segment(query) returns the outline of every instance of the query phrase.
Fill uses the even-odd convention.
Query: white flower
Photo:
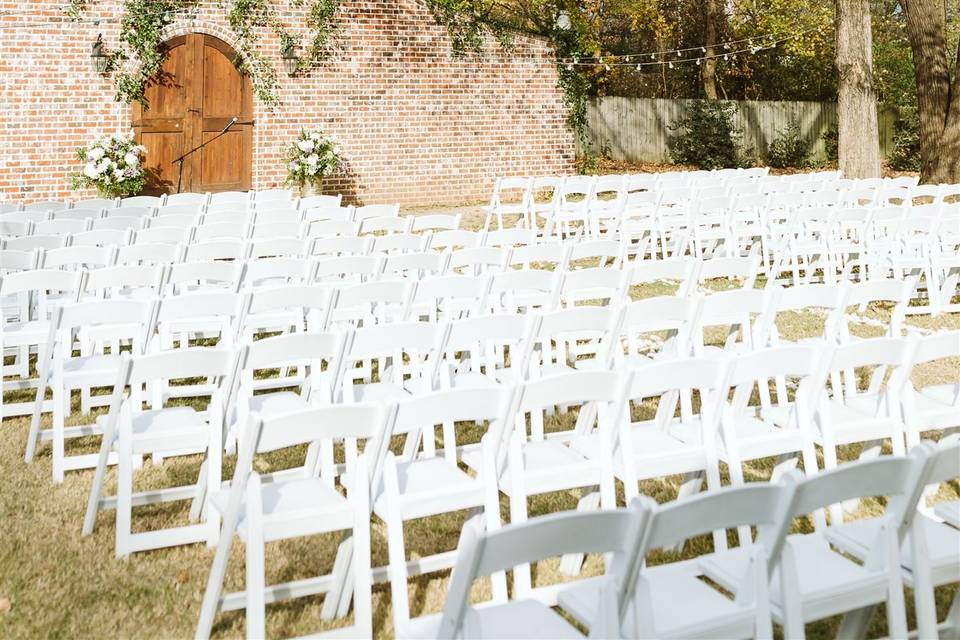
[[[315,153],[313,153],[306,157],[306,161],[311,167],[315,167],[319,161],[319,156]]]
[[[296,161],[292,161],[289,165],[289,170],[293,172],[294,172],[298,171],[300,167],[300,163]]]
[[[84,175],[91,179],[95,179],[99,174],[96,165],[92,162],[88,162],[85,167],[83,171]]]
[[[123,169],[117,168],[113,170],[113,175],[114,177],[118,182],[123,180],[125,178],[125,174]]]
[[[139,159],[136,153],[131,152],[127,152],[124,157],[124,161],[128,167],[137,167],[139,163]]]
[[[302,152],[307,153],[311,153],[314,149],[314,143],[311,139],[297,142],[297,146]]]
[[[89,159],[94,161],[98,160],[104,156],[105,152],[103,148],[99,147],[95,147],[90,149],[87,155]]]
[[[98,174],[104,173],[110,169],[111,163],[109,159],[103,158],[97,165],[96,170]]]

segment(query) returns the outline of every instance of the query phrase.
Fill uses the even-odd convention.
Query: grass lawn
[[[0,638],[107,636],[182,638],[192,637],[214,549],[199,544],[132,555],[128,560],[115,560],[113,512],[101,512],[93,536],[79,536],[93,471],[69,472],[63,485],[51,485],[50,447],[42,445],[33,465],[22,462],[30,418],[4,420],[0,459],[3,478],[0,482]],[[268,545],[266,558],[268,583],[306,577],[330,571],[338,539],[333,536],[318,536]],[[330,628],[319,620],[322,595],[268,606],[267,631],[271,637],[300,635]],[[455,548],[466,513],[411,522],[405,529],[409,552],[414,555]],[[143,471],[136,474],[136,489],[192,483],[196,478],[200,457],[172,458],[155,467],[148,460]],[[449,571],[411,580],[410,599],[413,615],[437,611],[442,607]],[[133,523],[137,530],[187,522],[187,502],[136,508]],[[381,583],[374,590],[374,625],[378,639],[394,636],[388,586]],[[779,329],[787,339],[815,334],[823,319],[812,312],[783,317]],[[530,516],[575,508],[578,493],[566,492],[531,499]],[[960,361],[919,368],[913,378],[920,385],[957,378]],[[237,637],[244,633],[242,610],[217,616],[214,636]],[[670,477],[644,483],[643,491],[661,502],[675,498],[680,477]],[[225,588],[235,591],[243,586],[243,547],[234,544]],[[907,324],[926,329],[960,328],[960,315],[910,318]],[[277,470],[300,462],[295,451],[258,460],[259,471]],[[384,524],[373,521],[373,564],[387,564]],[[537,585],[561,580],[556,560],[539,564],[535,574]],[[691,557],[711,548],[708,536],[688,541],[681,554],[655,560]],[[833,637],[840,620],[831,619],[807,626],[811,638]],[[772,459],[748,465],[747,480],[768,480]],[[941,617],[953,596],[953,588],[937,590]],[[72,442],[71,452],[96,451],[96,440]],[[877,613],[870,631],[871,637],[885,633],[885,618]],[[632,293],[643,297],[670,292],[658,284]],[[871,500],[861,505],[860,514],[876,513],[883,505]],[[598,558],[589,558],[584,573],[598,573],[603,565]],[[936,499],[957,498],[958,486],[953,482]],[[857,333],[877,336],[879,328],[864,324]],[[108,472],[107,494],[115,491],[115,470]],[[89,416],[72,415],[67,424],[90,422]],[[224,478],[232,476],[233,458],[225,459]],[[854,459],[860,451],[854,446],[844,451],[846,460]],[[869,309],[869,316],[883,318],[885,309]],[[572,414],[557,417],[557,422],[569,424]],[[487,586],[481,582],[476,587],[478,598]],[[807,529],[810,523],[797,523],[797,527]]]

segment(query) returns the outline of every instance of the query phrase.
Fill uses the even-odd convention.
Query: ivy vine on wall
[[[162,37],[167,28],[180,16],[196,10],[201,0],[124,0],[119,39],[121,46],[111,52],[109,70],[113,72],[117,100],[129,103],[138,100],[147,108],[144,92],[148,82],[160,71],[166,55]],[[250,76],[254,91],[260,102],[269,106],[277,103],[277,70],[259,46],[259,36],[265,28],[278,37],[281,50],[299,44],[298,37],[289,30],[280,17],[273,0],[219,0],[218,5],[226,11],[226,20],[235,37],[238,69]],[[318,63],[327,55],[335,28],[334,21],[338,0],[289,0],[291,7],[306,8],[305,22],[310,34],[310,41],[298,64],[298,70],[305,71]],[[70,0],[66,14],[77,21],[94,0]]]

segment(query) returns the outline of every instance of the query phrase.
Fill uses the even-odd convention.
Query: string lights
[[[707,54],[706,46],[699,46],[643,53],[590,56],[577,56],[564,59],[560,62],[570,69],[577,67],[594,67],[601,66],[608,71],[613,67],[632,67],[639,71],[646,67],[666,65],[670,70],[676,64],[692,62],[699,66],[706,60],[721,60],[728,61],[739,55],[755,54],[760,51],[773,48],[779,44],[798,38],[813,32],[820,32],[821,28],[814,28],[792,33],[772,33],[713,44],[715,50],[722,49],[722,53]],[[684,57],[691,52],[696,52],[696,55]]]

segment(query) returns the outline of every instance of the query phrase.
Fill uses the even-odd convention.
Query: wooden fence
[[[588,105],[587,142],[580,149],[621,161],[662,163],[671,161],[668,149],[669,126],[683,115],[692,100],[655,99],[619,97],[592,98]],[[821,160],[825,158],[822,134],[837,121],[837,103],[767,101],[729,101],[737,105],[735,126],[742,134],[740,145],[748,157],[763,158],[769,145],[792,120],[797,122],[804,137],[809,141],[812,160]],[[886,156],[891,149],[896,117],[894,111],[881,109],[878,113],[878,119],[881,155]]]

